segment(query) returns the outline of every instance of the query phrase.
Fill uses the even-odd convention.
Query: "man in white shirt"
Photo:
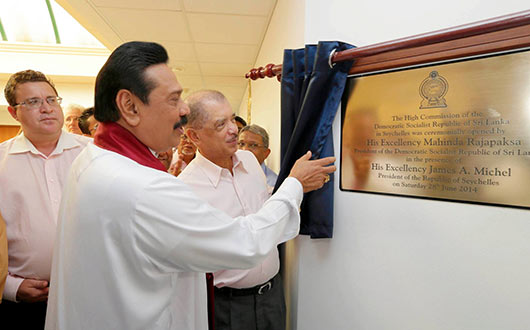
[[[239,149],[251,151],[257,159],[266,177],[267,184],[271,193],[277,181],[278,176],[273,170],[266,166],[265,162],[271,151],[269,148],[269,136],[266,130],[260,126],[254,124],[243,127],[239,132],[238,143]]]
[[[128,42],[115,49],[97,76],[95,92],[95,117],[100,123],[92,144],[88,145],[72,165],[65,187],[59,215],[57,236],[54,252],[46,325],[47,330],[144,329],[207,330],[205,272],[235,268],[250,268],[260,263],[276,245],[297,235],[299,228],[298,209],[304,192],[322,187],[327,174],[335,170],[335,166],[328,166],[335,158],[309,161],[309,152],[297,161],[290,176],[256,214],[234,219],[200,199],[180,180],[167,172],[155,155],[177,145],[189,110],[180,97],[183,90],[169,66],[167,52],[160,44],[146,42]]]
[[[221,92],[209,90],[192,93],[186,100],[190,110],[189,120],[186,130],[187,135],[199,150],[196,157],[180,175],[180,179],[191,186],[192,190],[213,206],[222,210],[232,217],[249,215],[258,211],[268,199],[269,195],[264,174],[255,156],[250,152],[237,149],[238,128],[235,122],[235,117],[230,104]],[[279,269],[278,249],[274,248],[261,263],[251,269],[233,269],[214,272],[215,298],[215,330],[234,330],[238,329],[255,330],[285,330],[285,303],[281,278],[278,273]]]
[[[22,329],[42,329],[44,324],[57,219],[63,187],[69,168],[73,161],[91,139],[83,136],[72,134],[62,130],[63,122],[63,113],[60,105],[61,101],[53,84],[43,73],[31,70],[25,70],[12,75],[5,86],[4,93],[9,104],[8,110],[12,117],[20,123],[23,133],[0,144],[0,212],[5,221],[8,244],[8,274],[3,294],[3,302],[0,307],[0,314],[3,324],[13,324]]]

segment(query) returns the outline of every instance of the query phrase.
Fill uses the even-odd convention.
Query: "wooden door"
[[[15,136],[16,136],[20,129],[20,126],[2,125],[0,125],[0,142],[2,142],[7,140]]]

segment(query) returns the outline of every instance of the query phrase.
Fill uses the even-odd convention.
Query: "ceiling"
[[[154,41],[163,45],[168,51],[170,59],[169,64],[187,93],[200,89],[215,89],[224,93],[236,113],[242,101],[246,101],[245,89],[247,84],[244,74],[253,67],[275,6],[277,0],[92,0],[55,0],[82,25],[111,51],[122,43],[133,40]]]

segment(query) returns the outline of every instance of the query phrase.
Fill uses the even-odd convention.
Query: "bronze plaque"
[[[530,51],[525,51],[457,62],[349,78],[342,104],[341,169],[340,186],[342,190],[369,192],[530,208]]]

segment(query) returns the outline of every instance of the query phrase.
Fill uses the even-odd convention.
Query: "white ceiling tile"
[[[171,10],[176,11],[181,10],[180,2],[173,0],[151,0],[147,1],[143,0],[90,0],[97,7],[106,7],[121,8],[138,9],[161,10]]]
[[[149,10],[126,9],[114,8],[99,8],[100,13],[105,17],[107,21],[122,38],[126,40],[142,40],[147,41],[155,39],[160,40],[167,40],[179,42],[190,42],[188,30],[182,12]]]
[[[200,63],[201,70],[204,75],[221,76],[225,76],[244,77],[245,73],[252,69],[248,64],[242,63],[244,64],[220,63]]]
[[[170,60],[169,64],[184,89],[183,97],[193,91],[208,88],[222,91],[237,112],[241,102],[246,102],[245,92],[248,82],[244,76],[253,66],[272,13],[278,0],[99,0],[60,0],[67,2],[82,15],[84,26],[92,27],[88,31],[105,40],[114,40],[109,45],[113,48],[123,41],[132,40],[154,41],[164,45],[169,54]]]
[[[199,75],[190,76],[186,75],[179,74],[179,72],[176,72],[176,75],[177,79],[181,85],[185,88],[197,88],[202,89],[204,88],[203,84],[203,80],[201,76]]]
[[[261,44],[262,38],[267,25],[268,20],[264,17],[246,16],[220,15],[206,14],[187,14],[187,16],[193,40],[200,43],[221,43],[234,44],[257,45]]]
[[[150,41],[159,43],[164,46],[169,55],[170,61],[196,61],[196,57],[194,47],[192,43],[185,43],[169,41],[159,40],[155,39]]]
[[[268,16],[274,7],[276,0],[225,0],[221,1],[217,0],[183,0],[184,9],[189,12],[214,13],[239,14],[245,15]]]
[[[196,62],[178,61],[173,61],[170,56],[169,63],[169,65],[174,71],[177,76],[177,77],[181,75],[200,75],[201,71],[198,63]]]
[[[258,47],[253,45],[241,45],[219,44],[196,43],[195,48],[197,51],[197,57],[199,62],[235,63],[245,63],[254,64],[257,55]]]
[[[247,79],[242,76],[238,77],[222,76],[213,76],[207,75],[209,76],[204,76],[204,82],[206,86],[225,86],[242,88],[246,88],[246,87],[248,83]]]

